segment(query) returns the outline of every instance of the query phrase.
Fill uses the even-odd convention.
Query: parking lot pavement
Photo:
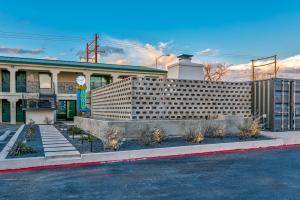
[[[257,151],[212,155],[176,158],[170,159],[150,160],[81,167],[54,169],[50,169],[12,173],[4,173],[0,174],[0,199],[44,199],[172,199],[170,200],[179,199],[298,199],[300,192],[300,148],[291,148],[287,149],[282,149],[263,151]]]

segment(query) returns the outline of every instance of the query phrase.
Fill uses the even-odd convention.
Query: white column
[[[118,77],[121,75],[118,74],[113,74],[111,75],[113,80],[111,81],[114,82],[118,81]]]
[[[7,100],[10,102],[10,112],[11,118],[10,122],[11,121],[10,123],[12,124],[16,124],[16,104],[17,100],[15,99],[11,99]]]
[[[84,74],[86,81],[87,92],[91,91],[90,90],[90,78],[92,74],[89,72],[85,72],[82,74]]]
[[[17,69],[14,68],[16,67],[13,67],[9,69],[10,75],[10,93],[16,93],[16,73]]]
[[[55,94],[58,94],[58,75],[60,71],[51,71],[52,75],[52,79],[54,86],[54,90]]]

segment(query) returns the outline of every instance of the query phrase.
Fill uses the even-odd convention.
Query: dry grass
[[[205,137],[214,138],[218,138],[223,139],[225,134],[225,126],[220,123],[217,121],[206,121],[203,126],[204,133]]]
[[[239,131],[238,135],[240,139],[242,139],[252,137],[258,137],[260,133],[260,129],[261,130],[259,122],[260,122],[260,118],[258,117],[250,117],[252,118],[245,119],[244,122],[243,122],[237,126],[239,130]]]
[[[163,129],[158,127],[157,125],[147,125],[139,128],[140,135],[140,139],[145,145],[158,144],[165,140],[166,136],[166,135]]]
[[[191,123],[186,123],[184,129],[184,136],[186,141],[189,142],[200,144],[204,139],[204,136],[201,131],[201,128],[195,123],[189,122]]]
[[[123,132],[120,128],[114,127],[110,127],[112,128],[107,128],[107,130],[106,130],[103,138],[101,139],[103,143],[105,151],[107,149],[114,151],[117,151],[121,146],[123,142]]]

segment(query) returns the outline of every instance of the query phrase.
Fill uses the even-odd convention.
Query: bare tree
[[[228,71],[228,67],[222,64],[214,65],[216,64],[211,64],[209,63],[204,65],[204,76],[205,80],[212,81],[221,81],[224,76],[225,76]]]

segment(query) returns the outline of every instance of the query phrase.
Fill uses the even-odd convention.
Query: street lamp
[[[158,60],[162,57],[166,56],[170,56],[170,54],[166,54],[158,56],[155,60],[156,70],[158,66]]]

